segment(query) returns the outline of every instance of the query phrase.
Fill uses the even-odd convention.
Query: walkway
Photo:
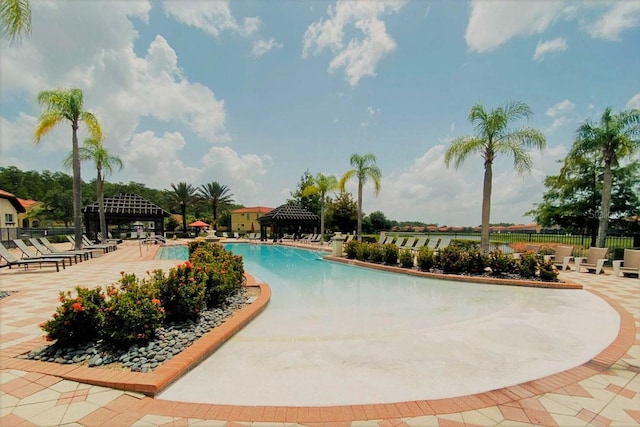
[[[0,272],[0,291],[20,291],[0,300],[0,425],[14,426],[75,425],[100,426],[150,425],[249,426],[298,425],[379,426],[546,425],[616,425],[640,425],[640,340],[637,332],[640,321],[640,280],[613,277],[610,271],[600,276],[583,273],[567,272],[561,277],[583,284],[586,289],[598,293],[621,313],[621,331],[616,341],[596,358],[580,367],[521,385],[460,398],[387,404],[322,407],[246,407],[175,402],[153,399],[142,394],[72,381],[18,365],[10,356],[20,348],[41,344],[42,332],[37,325],[48,318],[57,305],[58,291],[80,285],[94,286],[108,284],[118,280],[121,271],[133,272],[141,276],[155,268],[169,269],[176,261],[152,260],[156,247],[140,247],[134,242],[125,242],[118,251],[72,266],[58,273],[52,268],[21,270],[3,268]],[[127,376],[112,370],[112,376]]]

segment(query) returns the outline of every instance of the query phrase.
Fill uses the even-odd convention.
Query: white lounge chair
[[[624,253],[623,260],[617,260],[613,261],[613,265],[614,271],[615,276],[619,276],[629,274],[636,274],[640,280],[640,250],[624,249]]]
[[[595,271],[595,274],[599,274],[602,270],[607,259],[608,248],[590,247],[588,251],[587,257],[575,257],[576,272],[581,272],[581,268],[583,267],[590,271]]]
[[[555,249],[555,254],[551,255],[545,255],[544,257],[545,261],[549,260],[553,260],[553,264],[558,267],[560,267],[563,271],[568,269],[568,264],[573,258],[572,254],[574,246],[564,245],[558,245]]]

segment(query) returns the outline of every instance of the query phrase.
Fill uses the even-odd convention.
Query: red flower
[[[184,266],[188,268],[192,268],[192,264],[188,259],[184,264]]]
[[[159,299],[155,298],[153,299],[152,300],[153,304],[158,305],[162,304],[161,303],[161,301]]]
[[[75,311],[84,311],[84,307],[79,303],[77,302],[72,305],[74,306],[72,306]]]
[[[58,317],[58,313],[56,312],[55,311],[52,315],[52,316],[54,319]]]

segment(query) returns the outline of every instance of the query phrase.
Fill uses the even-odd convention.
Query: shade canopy
[[[209,227],[209,224],[206,223],[200,220],[198,220],[189,224],[189,226],[194,227],[202,228],[203,227]]]

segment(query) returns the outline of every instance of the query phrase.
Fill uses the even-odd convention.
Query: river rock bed
[[[197,321],[187,321],[167,324],[158,329],[154,338],[143,345],[134,344],[127,349],[120,349],[104,343],[102,339],[81,345],[69,346],[62,346],[55,343],[23,355],[23,358],[63,364],[82,364],[91,367],[105,366],[138,372],[149,372],[185,349],[203,335],[226,321],[228,317],[248,303],[250,299],[242,289],[238,294],[227,299],[226,303],[220,308],[202,311]]]

